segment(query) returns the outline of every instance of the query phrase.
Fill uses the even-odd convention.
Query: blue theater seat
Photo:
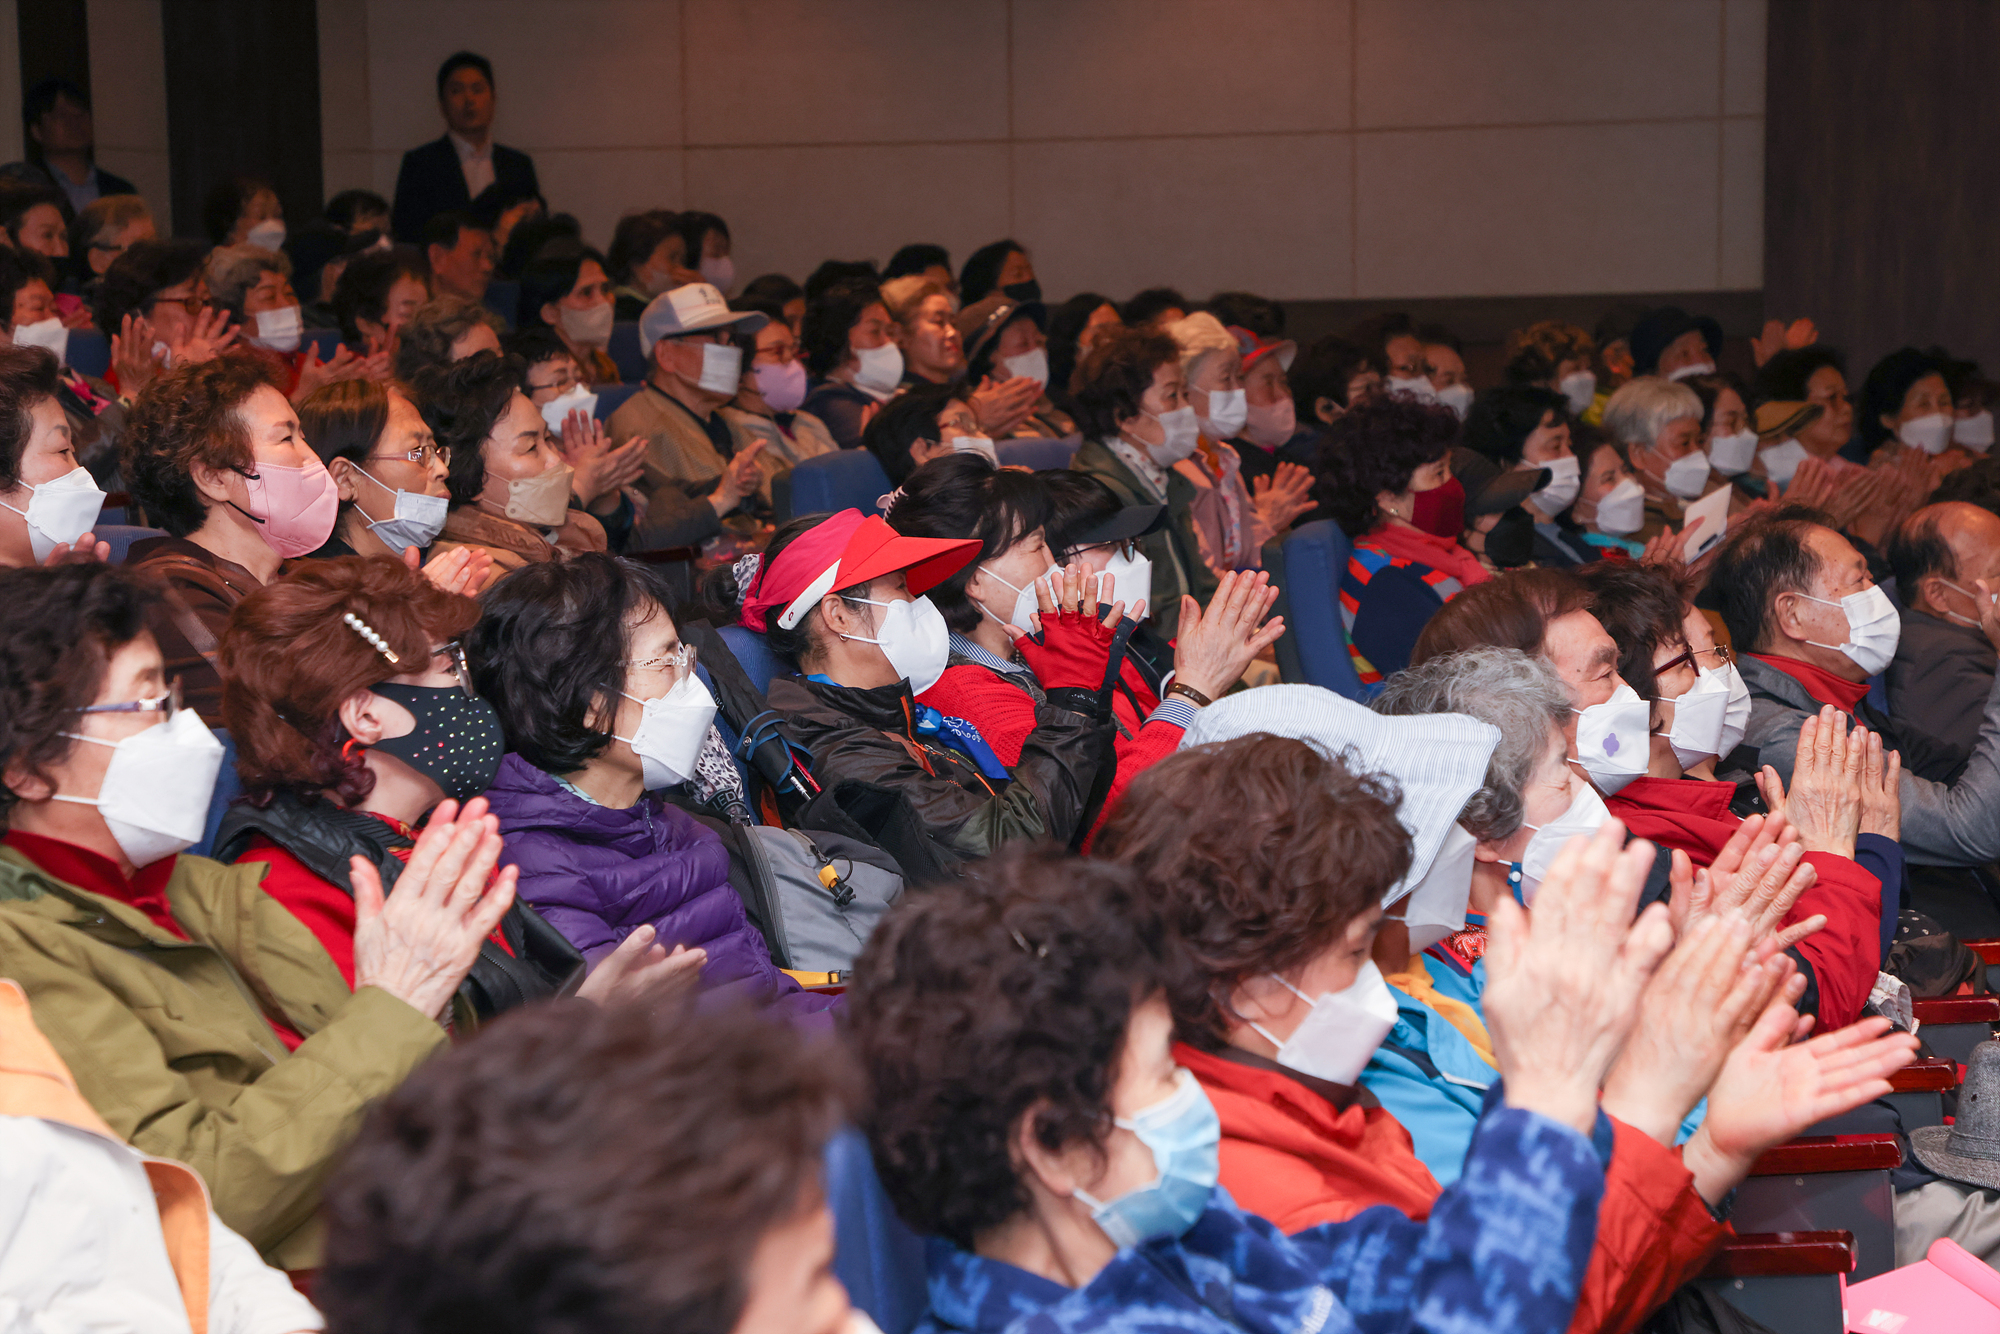
[[[628,400],[643,388],[641,384],[631,383],[601,385],[596,387],[597,402],[593,414],[597,421],[606,421]]]
[[[835,1221],[836,1250],[832,1267],[856,1306],[868,1313],[884,1334],[909,1334],[928,1306],[924,1241],[899,1220],[879,1181],[864,1137],[849,1128],[837,1134],[828,1144],[823,1160],[826,1196]]]
[[[764,637],[741,626],[732,624],[718,627],[718,633],[728,646],[731,653],[759,692],[766,692],[773,677],[790,675],[794,672],[770,648]]]
[[[621,380],[630,383],[643,381],[646,370],[646,358],[641,348],[637,322],[615,322],[605,349],[618,368]]]
[[[1339,605],[1339,582],[1350,555],[1350,545],[1342,529],[1329,519],[1301,525],[1282,541],[1265,547],[1266,565],[1282,593],[1273,613],[1285,617],[1286,629],[1276,648],[1282,679],[1289,683],[1307,683],[1322,686],[1359,702],[1365,695],[1352,661]]]
[[[1002,466],[1020,466],[1036,470],[1068,468],[1081,441],[1078,437],[1059,438],[1026,438],[996,441],[996,451]]]
[[[867,514],[878,513],[877,500],[894,489],[878,461],[871,452],[857,447],[804,459],[774,485],[774,507],[781,523],[796,515],[856,508]]]
[[[69,332],[64,358],[66,364],[83,374],[100,378],[104,376],[110,365],[109,336],[95,329],[74,329]]]
[[[123,564],[127,558],[129,549],[134,543],[147,538],[167,536],[164,531],[155,528],[114,524],[101,524],[94,527],[93,534],[97,539],[110,545],[110,561],[114,564]]]

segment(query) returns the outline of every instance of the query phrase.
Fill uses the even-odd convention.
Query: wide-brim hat
[[[1039,301],[1018,301],[997,291],[957,312],[951,320],[959,331],[968,365],[973,364],[999,337],[1006,327],[1018,318],[1030,318],[1045,334],[1047,323],[1047,306]]]
[[[1454,446],[1451,453],[1452,475],[1459,479],[1465,496],[1464,513],[1467,519],[1503,512],[1518,506],[1536,491],[1548,485],[1551,479],[1550,469],[1504,469],[1486,457],[1464,446]]]
[[[1637,373],[1656,374],[1660,355],[1678,338],[1688,331],[1700,331],[1712,360],[1720,354],[1723,344],[1723,334],[1719,323],[1711,317],[1691,315],[1679,306],[1666,306],[1647,311],[1635,324],[1628,340]]]
[[[1824,414],[1824,405],[1802,401],[1772,400],[1759,405],[1753,415],[1753,428],[1762,444],[1795,437],[1798,432]]]
[[[1924,1167],[1944,1178],[1989,1189],[2000,1190],[2000,1041],[1988,1040],[1974,1047],[1960,1091],[1954,1125],[1915,1128],[1910,1134],[1913,1153]]]
[[[760,634],[768,629],[767,612],[782,607],[779,625],[791,629],[827,593],[860,585],[883,575],[904,570],[911,596],[920,596],[975,560],[982,545],[978,539],[919,538],[899,534],[878,515],[864,515],[857,508],[837,512],[791,541],[775,559],[763,558],[750,582],[741,613],[741,623]]]
[[[768,323],[768,316],[756,311],[735,312],[730,309],[719,290],[709,283],[691,283],[670,290],[654,298],[642,312],[639,322],[639,334],[643,354],[650,357],[653,346],[662,338],[729,327],[753,333]]]

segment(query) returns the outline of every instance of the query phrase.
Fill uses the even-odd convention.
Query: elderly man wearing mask
[[[1969,755],[1996,675],[1996,641],[1987,634],[1979,612],[2000,589],[2000,517],[1977,505],[1951,501],[1921,509],[1896,532],[1888,554],[1903,601],[1900,637],[1887,673],[1890,718],[1897,728],[1931,735]]]
[[[1703,409],[1701,399],[1691,387],[1646,375],[1622,385],[1606,403],[1602,428],[1611,439],[1626,447],[1647,499],[1646,536],[1650,537],[1682,523],[1688,503],[1703,498],[1720,479],[1713,477],[1709,459],[1701,445]]]

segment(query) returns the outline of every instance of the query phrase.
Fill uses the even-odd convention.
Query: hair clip
[[[397,654],[389,648],[386,639],[351,611],[343,614],[343,622],[350,627],[366,641],[392,665],[400,665],[400,660]]]
[[[762,553],[753,552],[738,558],[732,565],[732,574],[741,595],[747,595],[752,591],[755,580],[759,577],[763,559]]]
[[[876,505],[879,512],[886,516],[899,501],[903,498],[904,492],[900,486],[890,492],[877,497]]]
[[[1009,928],[1009,933],[1015,944],[1025,953],[1033,955],[1036,959],[1045,959],[1047,955],[1047,949],[1045,945],[1033,946],[1016,930]]]

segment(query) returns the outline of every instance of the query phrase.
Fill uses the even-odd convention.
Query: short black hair
[[[802,291],[809,303],[835,284],[850,280],[862,280],[878,286],[884,281],[871,261],[845,261],[829,259],[824,261],[810,273],[803,284]]]
[[[123,318],[128,314],[148,314],[147,305],[154,294],[187,281],[202,272],[210,247],[194,240],[168,239],[135,242],[116,258],[101,278],[93,308],[93,320],[106,337],[121,330]]]
[[[435,215],[424,225],[422,236],[424,252],[427,256],[429,245],[439,245],[450,251],[457,246],[462,232],[467,229],[487,231],[486,227],[468,213],[460,210],[449,210]]]
[[[358,345],[364,340],[358,321],[364,318],[378,324],[384,320],[391,291],[402,278],[409,277],[428,283],[428,266],[413,246],[398,246],[388,250],[370,250],[355,256],[345,265],[335,285],[330,304],[346,341]]]
[[[1653,661],[1661,645],[1685,643],[1683,620],[1688,599],[1682,586],[1663,567],[1632,561],[1601,560],[1580,567],[1573,573],[1590,593],[1590,610],[1619,648],[1618,674],[1641,698],[1650,701],[1661,696]]]
[[[1719,594],[1721,615],[1738,652],[1760,652],[1768,646],[1771,613],[1777,596],[1786,592],[1808,593],[1819,574],[1819,559],[1806,542],[1812,527],[1835,528],[1829,516],[1809,506],[1787,504],[1758,517],[1725,538],[1710,575],[1709,586]]]
[[[1042,484],[1046,509],[1044,536],[1053,559],[1066,565],[1073,558],[1085,535],[1124,508],[1124,503],[1111,488],[1095,476],[1066,468],[1037,471],[1034,476]]]
[[[618,219],[607,255],[607,275],[616,283],[626,286],[633,284],[637,267],[647,261],[667,238],[680,235],[680,216],[667,209],[650,209],[627,214]]]
[[[255,175],[239,173],[225,178],[210,189],[204,199],[202,214],[204,228],[210,240],[217,245],[223,245],[244,210],[258,193],[277,193],[268,180]]]
[[[1092,315],[1107,305],[1117,312],[1117,304],[1101,293],[1083,291],[1050,310],[1046,332],[1046,350],[1049,363],[1048,394],[1059,403],[1066,403],[1071,389],[1080,348],[1080,341]]]
[[[1263,339],[1279,338],[1284,335],[1286,318],[1284,308],[1274,300],[1250,292],[1229,291],[1213,294],[1205,309],[1225,326],[1245,329]]]
[[[373,191],[362,189],[349,189],[337,193],[328,200],[324,212],[325,219],[343,231],[352,231],[357,218],[364,214],[376,214],[387,216],[391,211],[389,201]]]
[[[1119,435],[1119,422],[1142,413],[1142,400],[1160,366],[1179,362],[1179,348],[1172,338],[1163,332],[1126,327],[1107,337],[1082,358],[1075,375],[1075,388],[1071,398],[1071,411],[1083,436],[1087,440],[1111,439]]]
[[[966,586],[982,564],[1001,558],[1005,552],[1045,526],[1048,512],[1047,490],[1034,474],[1015,469],[998,469],[978,454],[954,454],[932,460],[909,474],[900,484],[900,493],[885,517],[892,529],[906,536],[956,539],[975,538],[982,544],[976,557],[926,593],[952,630],[968,636],[979,624],[981,613],[966,592]]]
[[[1954,552],[1940,533],[1939,514],[1933,506],[1927,506],[1906,519],[1892,535],[1886,556],[1895,575],[1897,590],[1906,606],[1919,595],[1919,582],[1926,577],[1937,576],[1956,581],[1958,573]]]
[[[914,471],[912,448],[918,440],[939,441],[938,417],[952,401],[962,399],[966,390],[956,382],[943,384],[924,383],[911,386],[890,399],[872,419],[863,434],[861,445],[874,454],[893,484],[901,485]]]
[[[1417,325],[1415,332],[1419,340],[1426,345],[1438,345],[1445,346],[1462,355],[1463,351],[1463,341],[1446,326],[1440,323],[1431,322]]]
[[[657,615],[670,615],[671,595],[658,576],[643,563],[593,551],[567,560],[524,567],[492,587],[483,598],[481,619],[464,643],[478,693],[496,709],[509,749],[543,772],[568,775],[600,755],[613,741],[609,722],[626,681],[629,640],[626,620],[651,603]]]
[[[557,302],[569,295],[578,282],[584,262],[594,262],[609,276],[604,256],[594,248],[578,242],[559,241],[548,245],[522,272],[519,279],[520,293],[515,322],[517,328],[525,329],[546,324],[542,311],[543,306]]]
[[[808,286],[808,303],[801,325],[801,350],[808,369],[817,378],[824,378],[848,360],[850,332],[868,306],[883,302],[879,286],[873,279],[852,278],[837,282],[814,295]]]
[[[1338,335],[1326,335],[1302,351],[1288,371],[1288,382],[1291,388],[1298,420],[1310,424],[1316,429],[1324,429],[1315,407],[1319,398],[1326,398],[1344,409],[1348,407],[1348,387],[1354,376],[1374,367],[1368,353]]]
[[[912,243],[901,247],[892,257],[881,273],[884,281],[908,275],[920,275],[932,266],[943,267],[948,273],[951,268],[949,253],[944,246],[930,243]]]
[[[54,109],[59,99],[67,98],[89,112],[91,103],[86,91],[73,80],[59,76],[41,79],[26,91],[23,102],[23,129],[32,130],[44,116]]]
[[[502,336],[502,350],[520,359],[524,378],[522,382],[523,392],[527,392],[525,374],[535,366],[560,357],[574,359],[574,354],[553,328],[546,325],[539,325],[531,328],[515,330]]]
[[[1845,379],[1847,374],[1844,359],[1839,351],[1828,345],[1815,345],[1804,348],[1783,350],[1775,354],[1758,371],[1753,391],[1755,406],[1770,401],[1803,401],[1807,399],[1809,381],[1814,373],[1825,367],[1834,368]]]
[[[529,218],[517,224],[510,233],[495,270],[509,280],[517,279],[545,250],[565,241],[581,244],[581,225],[573,215],[561,213],[553,215]]]
[[[1134,326],[1144,325],[1166,310],[1177,309],[1185,313],[1193,309],[1193,305],[1178,289],[1162,286],[1142,290],[1126,301],[1121,309],[1122,318],[1126,324]]]
[[[0,329],[12,330],[12,315],[14,299],[20,289],[37,280],[47,283],[52,295],[57,291],[59,281],[53,266],[46,257],[36,252],[12,247],[0,249]]]
[[[730,239],[729,229],[724,219],[715,213],[690,210],[678,214],[678,229],[684,240],[686,261],[689,268],[697,270],[703,255],[707,233],[713,231],[719,231],[726,239]]]
[[[17,765],[29,775],[52,783],[50,767],[61,763],[77,743],[62,734],[76,730],[76,711],[92,703],[102,688],[110,657],[148,628],[151,615],[163,602],[163,591],[153,579],[121,567],[88,561],[0,570],[0,603],[9,613],[0,627],[0,770]],[[13,790],[0,782],[0,819],[7,815],[19,799]]]
[[[686,1000],[604,1007],[573,1000],[523,1007],[421,1067],[372,1109],[326,1191],[326,1251],[312,1294],[332,1329],[380,1334],[435,1334],[443,1330],[631,1332],[649,1330],[726,1332],[738,1326],[751,1293],[747,1272],[760,1243],[815,1200],[824,1146],[851,1101],[852,1073],[839,1046],[749,1009]]]
[[[1443,405],[1419,402],[1409,395],[1380,395],[1353,406],[1325,427],[1313,495],[1352,541],[1359,541],[1380,519],[1378,492],[1400,493],[1408,489],[1415,470],[1448,455],[1460,428],[1455,413]]]
[[[781,273],[772,272],[757,276],[744,285],[739,294],[739,301],[732,309],[748,302],[767,302],[780,308],[794,300],[803,298],[804,290],[798,283]]]
[[[56,207],[63,220],[66,230],[74,220],[74,211],[67,195],[53,186],[33,181],[8,179],[0,181],[0,229],[4,229],[10,242],[18,244],[20,228],[30,210],[45,205]]]
[[[19,485],[21,460],[33,431],[32,408],[43,400],[58,398],[59,365],[54,355],[44,348],[12,344],[0,347],[0,492]],[[17,266],[11,263],[13,252],[0,253],[0,275]],[[11,293],[4,300],[11,301]]]
[[[919,1233],[943,1236],[962,1248],[1030,1206],[1011,1148],[1018,1124],[1031,1113],[1035,1139],[1052,1152],[1079,1143],[1100,1147],[1113,1127],[1112,1088],[1134,1009],[1162,991],[1168,975],[1166,928],[1132,870],[1107,862],[1066,857],[1048,849],[1012,844],[972,868],[948,893],[906,894],[880,922],[857,961],[847,1011],[849,1033],[873,1095],[861,1119],[885,1191],[900,1217]]]
[[[1506,469],[1522,461],[1526,438],[1542,425],[1547,413],[1554,412],[1558,423],[1569,421],[1568,399],[1559,393],[1526,384],[1490,389],[1478,395],[1465,420],[1461,443]]]
[[[965,305],[970,305],[985,297],[998,286],[998,279],[1009,255],[1018,252],[1027,254],[1026,247],[1011,239],[1003,239],[986,244],[973,252],[962,266],[959,276],[959,299]]]
[[[1386,375],[1388,371],[1386,347],[1389,342],[1400,337],[1418,338],[1414,322],[1407,313],[1390,311],[1377,313],[1356,323],[1347,333],[1346,338],[1366,354],[1374,368]]]
[[[485,350],[446,366],[428,366],[419,371],[410,386],[412,398],[439,445],[451,449],[447,486],[453,505],[469,505],[477,501],[486,481],[482,446],[510,405],[523,380],[525,368],[518,358]]]
[[[1949,382],[1955,368],[1948,358],[1933,352],[1906,346],[1880,359],[1866,377],[1857,409],[1857,426],[1864,442],[1875,448],[1892,438],[1893,432],[1880,420],[1884,416],[1898,415],[1909,390],[1922,379],[1935,374]]]
[[[436,76],[437,97],[442,100],[447,79],[456,71],[465,68],[475,69],[483,75],[491,88],[498,90],[491,63],[486,57],[466,50],[460,50],[450,55],[441,63]]]

